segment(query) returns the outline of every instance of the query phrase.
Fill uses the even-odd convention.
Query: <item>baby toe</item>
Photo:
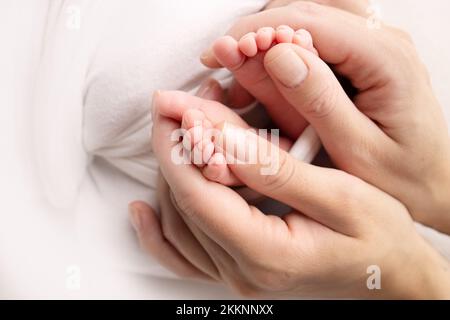
[[[238,45],[241,52],[248,57],[255,57],[258,52],[258,48],[256,42],[256,33],[252,32],[243,36],[239,41]]]
[[[258,30],[256,34],[256,43],[259,50],[264,51],[268,50],[271,46],[275,39],[275,31],[273,28],[269,27],[263,27]]]
[[[204,120],[203,118],[202,125],[204,129],[209,129],[213,128],[213,126],[211,122],[212,121],[208,121],[210,120],[206,118]]]
[[[190,155],[191,159],[191,163],[195,165],[200,168],[205,167],[203,166],[207,163],[203,162],[203,151],[201,145],[201,143],[197,144],[193,147],[193,148]]]
[[[224,36],[215,41],[212,48],[214,54],[217,59],[222,66],[228,69],[233,70],[238,68],[242,65],[245,60],[245,57],[239,48],[238,42],[234,38],[230,36]]]
[[[288,26],[284,25],[280,25],[276,30],[276,41],[279,43],[292,43],[294,35],[294,30]]]
[[[300,29],[295,32],[293,40],[293,43],[298,45],[302,47],[315,53],[318,51],[314,48],[312,35],[308,31],[304,29]]]
[[[204,135],[204,131],[202,126],[194,126],[187,130],[186,135],[187,135],[189,140],[189,145],[187,141],[185,147],[186,148],[190,150],[196,145],[200,142],[202,141]]]
[[[240,182],[227,166],[225,157],[220,153],[215,153],[210,159],[208,163],[203,169],[203,175],[209,180],[228,186],[235,186],[240,184]]]
[[[210,159],[214,153],[214,145],[210,140],[204,139],[203,139],[194,146],[190,154],[191,163],[201,168],[205,166],[210,160]]]
[[[182,120],[182,128],[188,130],[196,126],[201,126],[203,123],[203,121],[206,117],[204,113],[200,110],[196,109],[189,109],[183,113]]]
[[[224,174],[224,170],[226,170],[226,166],[224,163],[223,165],[219,164],[213,164],[213,160],[216,156],[218,154],[214,154],[211,158],[210,162],[203,168],[202,172],[205,178],[211,181],[218,182],[220,181],[220,177]]]
[[[203,140],[201,144],[202,144],[202,160],[205,164],[209,162],[214,153],[215,149],[215,147],[211,140]]]

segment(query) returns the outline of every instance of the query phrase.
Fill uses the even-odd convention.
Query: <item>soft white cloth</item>
[[[227,297],[226,293],[219,289],[197,284],[193,293],[191,284],[150,279],[133,279],[109,273],[110,268],[149,274],[166,274],[154,263],[139,253],[127,216],[127,203],[135,198],[153,202],[151,184],[155,166],[151,161],[148,134],[150,130],[149,105],[153,89],[193,89],[210,73],[198,63],[198,55],[213,39],[222,34],[237,17],[259,10],[264,4],[263,0],[216,0],[212,1],[142,0],[41,0],[34,2],[26,0],[11,0],[0,3],[0,15],[5,27],[0,29],[6,50],[0,51],[2,67],[2,105],[15,107],[1,109],[2,133],[0,143],[5,152],[1,159],[2,184],[1,193],[4,197],[0,228],[0,251],[2,259],[0,266],[0,295],[23,297],[76,297],[75,293],[64,288],[65,268],[72,264],[79,265],[83,273],[80,297],[193,298]],[[403,25],[411,28],[432,72],[439,96],[448,106],[446,68],[441,39],[436,38],[435,47],[429,47],[429,34],[446,28],[445,23],[435,18],[436,11],[449,3],[442,0],[427,1],[427,10],[403,11],[404,5],[423,4],[421,0],[394,2],[383,1],[393,22],[404,19]],[[449,253],[449,238],[426,229],[425,234],[441,251]],[[29,172],[39,172],[46,196],[60,211],[52,209],[35,193],[40,187]],[[31,154],[37,155],[37,170],[30,164]],[[35,141],[33,151],[28,147],[28,133]],[[424,15],[429,18],[426,24],[420,23]],[[34,119],[32,125],[24,119]],[[81,17],[78,29],[78,11]]]
[[[150,111],[152,92],[157,89],[170,89],[193,91],[213,72],[203,67],[198,60],[202,52],[240,16],[259,11],[266,4],[266,0],[165,1],[147,0],[119,1],[121,0],[50,1],[34,105],[34,134],[38,166],[47,197],[54,206],[66,209],[76,208],[77,232],[79,241],[94,252],[111,252],[112,256],[119,255],[116,261],[128,270],[140,270],[154,274],[155,265],[139,253],[133,233],[128,222],[127,203],[136,199],[147,200],[156,208],[155,185],[158,166],[150,147],[151,118]]]
[[[100,157],[115,167],[148,187],[153,186],[156,163],[150,160],[149,136],[151,120],[149,110],[151,93],[156,89],[172,89],[193,90],[210,73],[197,62],[201,51],[238,17],[258,10],[265,4],[265,0],[233,1],[126,1],[81,1],[54,1],[50,3],[35,101],[35,135],[40,167],[47,194],[55,206],[70,207],[78,198],[77,190],[85,177],[86,169],[94,157]]]

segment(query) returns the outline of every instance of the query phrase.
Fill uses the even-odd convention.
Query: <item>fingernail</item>
[[[152,97],[152,104],[151,109],[152,119],[155,119],[156,111],[157,107],[156,106],[156,102],[158,98],[161,93],[161,91],[159,90],[155,90]]]
[[[205,99],[209,99],[210,97],[214,96],[213,93],[214,91],[219,85],[217,81],[213,79],[208,79],[199,89],[197,95],[197,96]]]
[[[212,55],[212,49],[211,47],[207,49],[201,54],[200,59],[201,61],[205,61],[209,59]]]
[[[308,74],[308,69],[302,59],[291,49],[286,49],[280,54],[271,60],[266,63],[266,67],[269,69],[271,74],[276,78],[285,86],[289,88],[294,88],[301,84],[306,78]]]
[[[131,205],[129,206],[130,220],[132,225],[136,232],[137,233],[139,234],[141,232],[142,228],[142,217],[140,212],[139,209],[136,208]]]

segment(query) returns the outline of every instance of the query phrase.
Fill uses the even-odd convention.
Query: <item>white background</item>
[[[29,127],[22,116],[30,102],[31,81],[33,70],[39,57],[39,53],[30,50],[41,40],[35,36],[40,30],[32,30],[28,26],[36,25],[44,15],[45,10],[40,1],[18,1],[0,0],[0,94],[0,258],[0,298],[25,297],[58,297],[62,298],[87,297],[182,298],[216,298],[228,296],[219,288],[185,282],[151,279],[136,279],[137,281],[105,273],[99,274],[99,279],[95,286],[86,281],[82,282],[82,290],[76,291],[67,290],[67,267],[75,263],[82,266],[81,280],[87,268],[75,258],[79,255],[70,240],[70,232],[71,216],[58,213],[49,212],[43,199],[33,192],[36,185],[36,181],[27,144],[22,140]],[[450,2],[446,0],[379,0],[384,20],[408,30],[412,34],[419,51],[430,71],[436,93],[445,110],[447,120],[450,120],[450,46],[448,32],[450,28]],[[12,11],[6,10],[12,6],[17,9]]]

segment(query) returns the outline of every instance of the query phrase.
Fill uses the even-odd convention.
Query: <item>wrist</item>
[[[431,248],[430,249],[429,255],[424,257],[424,262],[421,275],[422,275],[421,287],[419,287],[418,293],[418,299],[439,299],[441,300],[450,299],[450,268],[449,264],[438,252]]]
[[[398,283],[396,294],[400,299],[429,300],[443,300],[450,299],[450,267],[449,262],[444,259],[440,254],[421,238],[420,244],[416,246],[417,254],[415,259],[410,262],[411,265],[404,265],[405,271],[403,274],[402,281]]]
[[[422,181],[422,190],[415,197],[416,201],[414,206],[410,211],[416,221],[439,231],[450,235],[450,196],[449,192],[450,188],[450,166],[446,161],[443,165],[433,166],[433,174],[429,175],[426,179]],[[450,162],[450,156],[448,158]]]
[[[446,164],[448,165],[441,171],[440,179],[441,183],[435,184],[437,185],[433,193],[433,203],[432,210],[429,215],[430,219],[429,225],[435,229],[450,235],[450,192],[449,194],[450,186],[450,165]]]

